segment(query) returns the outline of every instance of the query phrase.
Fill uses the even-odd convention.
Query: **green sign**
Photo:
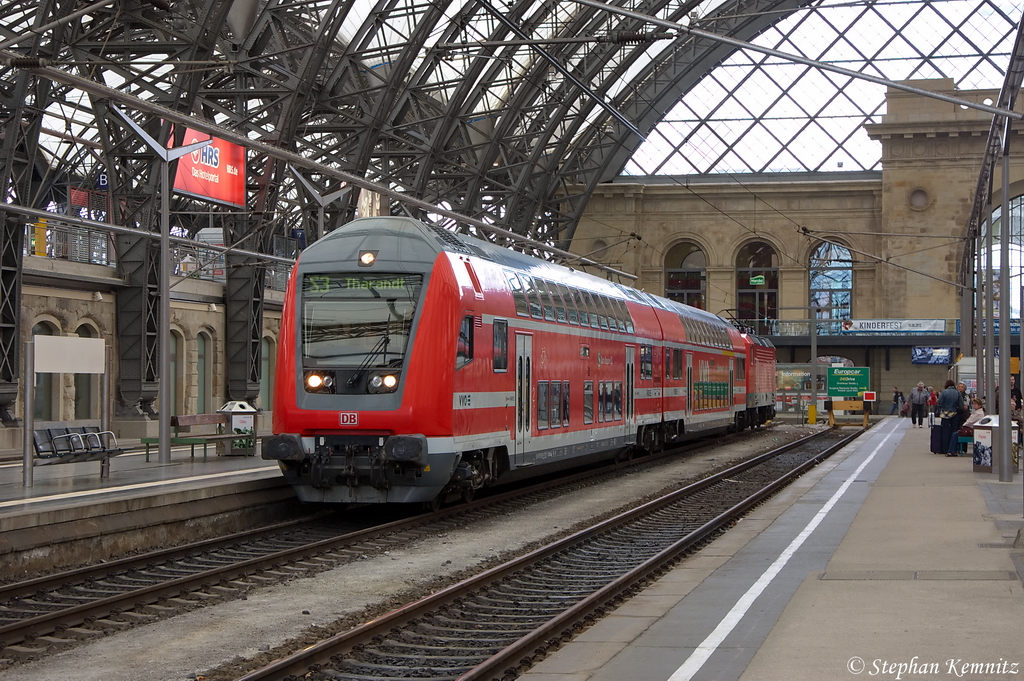
[[[857,399],[862,397],[864,392],[870,390],[870,369],[866,367],[829,367],[827,377],[827,394],[830,398],[849,399]]]
[[[766,283],[764,275],[755,275],[750,277],[749,282],[751,286],[756,286],[763,285]]]

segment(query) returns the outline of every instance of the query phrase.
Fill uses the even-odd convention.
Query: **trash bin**
[[[229,433],[239,434],[238,438],[224,439],[225,444],[223,454],[229,456],[255,456],[256,429],[255,425],[257,409],[243,401],[229,401],[216,411],[227,415],[227,427]]]
[[[999,418],[997,414],[984,417],[973,426],[973,472],[991,473],[994,450],[994,436],[993,429],[998,427]]]

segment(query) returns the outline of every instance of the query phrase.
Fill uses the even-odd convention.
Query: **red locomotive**
[[[274,396],[273,435],[263,438],[263,458],[278,461],[286,478],[303,501],[339,503],[436,503],[457,497],[471,498],[476,489],[630,452],[631,448],[654,449],[666,442],[763,424],[775,414],[775,351],[769,340],[742,333],[716,315],[401,216],[357,219],[306,248],[291,274],[282,321]]]

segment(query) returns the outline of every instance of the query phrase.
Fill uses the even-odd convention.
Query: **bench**
[[[194,458],[196,445],[203,445],[203,460],[207,460],[207,445],[211,442],[249,438],[253,435],[242,435],[224,432],[223,426],[228,423],[228,415],[221,413],[211,414],[172,415],[170,421],[173,431],[170,441],[170,445],[190,445],[190,457]],[[182,434],[181,429],[190,429],[194,426],[209,426],[216,425],[217,429],[215,433],[190,433]],[[149,462],[151,446],[159,444],[159,437],[143,437],[140,442],[145,445],[146,457],[145,461]]]
[[[121,454],[125,451],[119,447],[114,433],[110,431],[100,431],[99,427],[91,426],[69,427],[58,423],[46,428],[33,429],[33,440],[35,453],[34,466],[62,463],[74,463],[92,461],[101,461],[101,477],[107,477],[109,473],[109,458]]]

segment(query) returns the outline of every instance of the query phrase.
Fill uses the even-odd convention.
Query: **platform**
[[[126,550],[147,548],[162,541],[180,541],[193,535],[200,538],[188,522],[197,517],[217,515],[219,532],[259,521],[270,522],[297,505],[292,489],[285,484],[277,464],[255,456],[229,456],[191,457],[189,446],[171,448],[171,462],[162,465],[153,456],[148,463],[142,450],[110,458],[110,477],[100,478],[100,462],[71,463],[35,467],[32,487],[25,487],[23,463],[10,456],[0,463],[0,560],[10,571],[27,573],[49,566],[50,561],[57,566],[106,559]]]
[[[972,472],[972,459],[930,454],[928,429],[912,428],[908,419],[888,418],[744,519],[733,529],[522,676],[528,681],[682,681],[703,679],[757,681],[853,679],[1015,679],[1024,676],[1024,651],[1019,644],[1024,625],[1024,591],[1020,578],[1024,546],[1013,547],[1024,516],[1021,475],[1001,484],[997,475]]]

